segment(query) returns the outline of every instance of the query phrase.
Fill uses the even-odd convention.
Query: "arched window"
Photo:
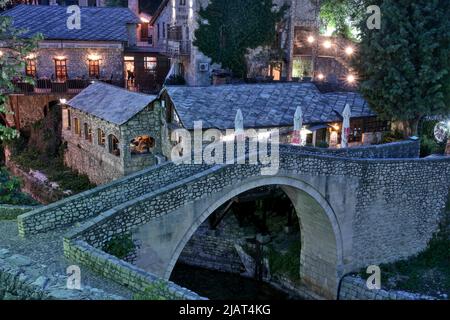
[[[111,135],[108,136],[109,152],[114,155],[116,156],[120,156],[119,141],[115,136],[111,134]]]
[[[81,132],[80,121],[78,118],[74,118],[74,130],[75,134],[79,135],[80,136],[81,136]]]
[[[105,147],[106,143],[106,136],[104,131],[99,128],[97,130],[98,145],[103,146],[101,147]]]
[[[155,146],[155,139],[147,135],[144,135],[136,137],[130,142],[130,150],[132,155],[146,154],[151,153]]]
[[[84,123],[84,134],[85,140],[86,140],[92,143],[92,130],[87,123]]]

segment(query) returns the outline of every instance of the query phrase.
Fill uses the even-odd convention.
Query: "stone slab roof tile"
[[[137,93],[133,92],[111,85],[99,82],[95,82],[89,86],[67,103],[71,107],[95,116],[102,119],[121,126],[142,110],[157,98],[156,96]]]
[[[244,119],[244,126],[248,128],[292,126],[294,115],[298,105],[303,109],[305,124],[323,123],[341,121],[341,115],[348,102],[352,108],[352,117],[360,117],[375,116],[375,113],[371,111],[366,101],[357,93],[337,93],[321,94],[315,85],[311,83],[275,83],[271,84],[245,84],[202,87],[168,86],[167,90],[185,127],[193,130],[193,121],[203,121],[203,128],[234,129],[234,121],[237,109],[241,108]]]
[[[93,41],[117,41],[124,42],[128,41],[127,24],[135,24],[139,23],[138,17],[127,8],[91,7],[80,7],[81,11],[81,29],[68,30],[67,25],[67,19],[71,16],[67,12],[67,7],[61,6],[29,5],[19,5],[11,9],[0,14],[3,16],[8,16],[13,18],[13,23],[15,27],[27,30],[22,36],[26,38],[31,37],[37,33],[42,33],[45,40],[70,40]]]

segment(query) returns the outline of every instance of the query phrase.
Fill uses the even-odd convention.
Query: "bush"
[[[0,220],[13,220],[17,219],[18,216],[32,210],[31,208],[24,208],[6,207],[0,206]]]
[[[63,162],[63,156],[61,151],[56,157],[49,157],[40,153],[39,151],[33,148],[27,148],[13,155],[11,159],[21,167],[27,170],[32,169],[41,171],[47,176],[49,180],[56,182],[64,190],[70,190],[74,193],[79,193],[95,187],[95,185],[91,183],[87,175],[83,175],[65,166]]]
[[[131,234],[125,234],[127,235],[123,235],[112,238],[103,248],[103,251],[116,257],[120,259],[123,259],[130,255],[135,249],[135,245],[132,240]]]
[[[392,131],[384,133],[383,132],[382,139],[382,144],[384,144],[396,142],[404,140],[404,136],[402,132],[399,130],[394,130],[396,131]]]
[[[0,203],[4,204],[15,205],[34,205],[38,203],[36,201],[26,194],[21,192],[20,185],[21,185],[20,180],[15,177],[12,177],[8,171],[2,167],[0,170]]]
[[[437,142],[434,136],[434,128],[439,121],[424,121],[422,125],[420,132],[421,148],[421,157],[425,157],[434,154],[442,154],[445,152],[446,142],[442,143]]]
[[[282,274],[288,276],[292,280],[296,281],[300,280],[300,259],[301,241],[297,240],[291,244],[286,254],[282,254],[278,252],[271,245],[269,248],[269,253],[268,251],[269,259],[269,263],[272,274]]]

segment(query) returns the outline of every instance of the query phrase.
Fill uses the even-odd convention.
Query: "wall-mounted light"
[[[325,78],[324,74],[320,73],[321,74],[318,74],[317,78],[321,81],[325,79]]]
[[[55,59],[58,60],[66,60],[66,57],[64,56],[56,56]]]
[[[64,98],[62,98],[59,100],[61,105],[62,103],[63,105],[67,103],[67,100]]]
[[[333,46],[332,45],[331,41],[327,40],[323,43],[324,48],[329,49]]]
[[[102,59],[101,58],[99,55],[95,54],[91,54],[89,55],[88,56],[88,60],[94,61],[98,61]]]
[[[32,54],[27,55],[26,58],[28,60],[32,60],[36,59],[36,54],[30,53]]]
[[[0,57],[3,56],[3,51],[0,51]]]
[[[144,17],[140,17],[141,22],[145,23],[149,23],[150,21]]]
[[[313,36],[309,36],[307,39],[308,43],[312,44],[313,43],[315,42],[315,38]]]

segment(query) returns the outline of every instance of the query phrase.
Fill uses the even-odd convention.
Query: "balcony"
[[[93,80],[79,79],[70,79],[63,81],[58,81],[47,79],[36,79],[33,85],[29,83],[20,81],[20,80],[15,82],[15,90],[13,94],[33,95],[34,94],[71,94],[76,95],[91,84]],[[99,79],[95,81],[100,81],[111,84],[123,87],[123,84],[124,83],[105,79]]]
[[[166,53],[170,55],[171,56],[189,56],[191,52],[191,42],[189,41],[175,40],[168,40],[166,46]]]

